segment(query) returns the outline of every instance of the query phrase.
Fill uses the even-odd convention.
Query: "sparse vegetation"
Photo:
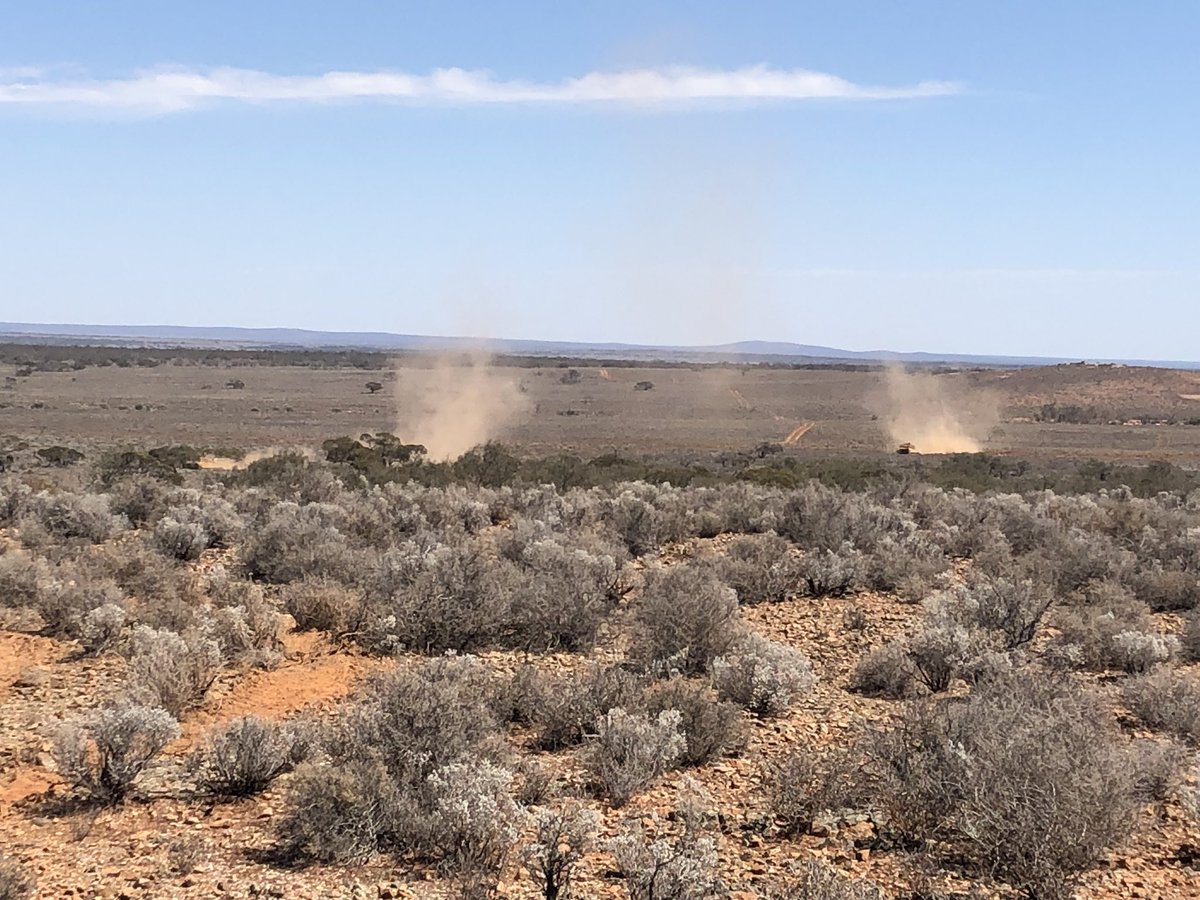
[[[1129,835],[1145,805],[1191,803],[1185,769],[1200,738],[1200,690],[1187,664],[1200,656],[1196,604],[1198,495],[1149,493],[1149,488],[1189,478],[1170,468],[1143,472],[1135,490],[1111,483],[1123,469],[1062,466],[1025,493],[1016,461],[978,457],[876,464],[750,450],[725,460],[525,457],[494,443],[447,464],[388,434],[327,440],[318,455],[284,452],[223,473],[193,469],[203,452],[181,444],[108,452],[81,442],[85,458],[60,467],[13,443],[14,468],[0,477],[0,620],[42,655],[13,675],[13,696],[62,710],[51,756],[73,799],[115,806],[123,799],[218,802],[248,828],[273,828],[274,848],[244,865],[369,862],[444,880],[458,897],[493,897],[502,879],[531,878],[542,897],[567,899],[612,865],[630,897],[711,896],[747,888],[737,853],[848,827],[918,897],[911,849],[954,876],[1045,900],[1067,898],[1086,870]],[[763,872],[752,888],[769,897],[826,900],[879,897],[875,886],[846,879],[838,862]],[[679,810],[659,820],[660,800],[683,796],[690,777],[726,791],[719,816]],[[188,862],[183,832],[157,858],[181,877],[205,872],[205,860]],[[603,811],[628,808],[631,822],[614,844],[597,839]],[[337,684],[312,687],[319,711],[292,717],[308,700],[306,674],[326,667]],[[286,702],[256,714],[257,691],[285,691]],[[762,764],[761,790],[729,772]],[[206,838],[205,854],[229,850]]]

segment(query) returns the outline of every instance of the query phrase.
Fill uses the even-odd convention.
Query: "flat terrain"
[[[84,443],[188,444],[249,450],[275,446],[316,445],[329,436],[395,429],[405,440],[428,442],[430,428],[504,440],[527,452],[685,454],[748,449],[764,441],[781,442],[800,425],[814,423],[788,452],[821,455],[887,453],[905,439],[925,450],[971,447],[922,448],[922,433],[930,419],[949,422],[989,452],[1035,457],[1087,457],[1131,461],[1163,459],[1182,464],[1200,464],[1200,423],[1200,391],[1200,373],[1159,369],[1075,365],[1013,370],[981,370],[922,376],[896,386],[882,370],[577,366],[578,381],[563,383],[567,368],[511,366],[430,368],[404,364],[383,372],[347,368],[323,369],[295,366],[162,365],[152,368],[93,367],[10,378],[0,393],[0,435]],[[378,380],[384,389],[371,395],[364,384]]]

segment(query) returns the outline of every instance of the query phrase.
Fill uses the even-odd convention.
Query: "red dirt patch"
[[[57,642],[49,638],[26,634],[0,631],[0,699],[4,699],[12,692],[13,684],[23,669],[32,666],[42,666],[58,661],[61,656],[61,647]]]
[[[39,766],[22,766],[0,777],[0,815],[4,814],[12,805],[28,798],[43,793],[59,780],[52,773]]]

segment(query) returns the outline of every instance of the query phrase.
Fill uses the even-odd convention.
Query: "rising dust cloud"
[[[491,357],[485,351],[468,353],[444,354],[427,361],[424,368],[406,366],[396,381],[397,434],[403,441],[425,445],[430,460],[443,461],[455,459],[478,445],[500,437],[528,408],[528,402],[515,378],[491,365]]]
[[[907,371],[896,365],[885,370],[884,392],[876,403],[878,415],[885,425],[893,444],[912,443],[920,453],[968,453],[980,451],[989,432],[999,422],[999,408],[995,397],[983,392],[972,392],[967,385],[951,376]]]

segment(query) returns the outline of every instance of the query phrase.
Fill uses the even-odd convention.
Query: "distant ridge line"
[[[521,339],[489,339],[402,334],[387,332],[337,332],[290,328],[213,327],[169,325],[103,325],[0,322],[0,341],[29,343],[78,342],[109,339],[134,344],[140,342],[184,346],[209,345],[237,345],[268,349],[350,349],[384,351],[448,351],[480,349],[495,353],[540,356],[604,357],[637,360],[755,361],[783,362],[787,361],[940,364],[992,366],[1033,366],[1080,362],[1194,369],[1200,369],[1200,361],[1183,361],[1017,356],[879,350],[855,351],[817,345],[753,340],[714,345],[670,346],[601,342],[544,341]]]

